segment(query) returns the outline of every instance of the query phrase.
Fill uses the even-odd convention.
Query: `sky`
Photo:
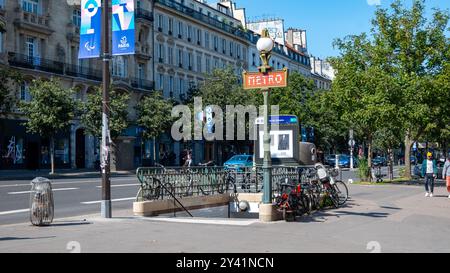
[[[238,8],[243,7],[246,9],[247,19],[252,20],[275,17],[284,19],[285,30],[290,27],[304,29],[307,31],[308,46],[309,53],[313,55],[324,59],[330,56],[336,56],[340,53],[332,47],[332,43],[335,38],[343,38],[348,35],[353,34],[359,34],[363,32],[370,32],[371,28],[371,21],[378,5],[382,7],[388,7],[393,0],[235,0]],[[437,7],[446,10],[450,10],[450,0],[425,0],[429,16],[433,7]],[[407,6],[411,6],[412,0],[402,0]]]

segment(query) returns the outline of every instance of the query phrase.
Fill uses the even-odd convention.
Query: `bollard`
[[[51,224],[53,220],[54,216],[54,204],[52,188],[50,180],[45,178],[39,177],[31,181],[32,186],[30,196],[30,220],[33,225],[38,226],[47,226]]]

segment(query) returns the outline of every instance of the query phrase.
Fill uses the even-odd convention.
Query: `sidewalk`
[[[39,170],[35,171],[27,170],[0,170],[0,181],[21,180],[31,180],[37,177],[45,177],[51,179],[56,179],[79,178],[100,178],[101,176],[100,171],[91,169],[84,169],[80,170],[72,169],[59,169],[55,170],[56,174],[50,176],[50,170],[44,169],[46,170]],[[112,177],[135,175],[135,171],[119,171],[115,172],[111,172]]]
[[[85,253],[106,252],[189,253],[292,253],[313,252],[324,253],[346,252],[371,253],[370,242],[379,244],[383,253],[392,252],[450,252],[450,213],[450,202],[446,195],[446,189],[442,187],[436,188],[436,198],[424,198],[422,188],[411,186],[350,186],[351,199],[347,206],[337,210],[327,210],[303,217],[296,222],[288,223],[284,222],[262,223],[254,219],[227,219],[222,216],[224,211],[219,209],[214,216],[222,218],[203,218],[207,213],[194,218],[187,218],[180,214],[175,218],[168,215],[152,218],[133,217],[130,210],[113,212],[114,219],[103,219],[98,214],[55,220],[50,227],[33,227],[29,223],[0,226],[0,252],[51,252],[68,253],[73,251]]]

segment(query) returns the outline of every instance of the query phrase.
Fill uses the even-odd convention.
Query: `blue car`
[[[339,161],[338,163],[340,168],[350,168],[350,155],[344,155],[344,154],[339,156]],[[353,167],[358,167],[358,160],[353,155]]]
[[[231,169],[240,170],[253,167],[253,156],[251,155],[236,155],[234,156],[224,163],[224,168],[227,169]]]

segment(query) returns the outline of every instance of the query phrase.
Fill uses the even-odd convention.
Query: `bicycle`
[[[318,179],[310,181],[315,193],[316,199],[314,200],[315,206],[320,207],[320,198],[323,196],[329,197],[334,207],[338,208],[346,203],[348,199],[348,189],[344,182],[337,180],[333,179],[339,175],[336,169],[328,170],[321,164],[319,163],[315,165],[316,176],[317,174]]]
[[[280,191],[276,199],[276,202],[279,212],[281,209],[283,220],[287,221],[291,221],[295,220],[296,216],[302,216],[306,214],[310,215],[312,211],[312,201],[309,192],[309,185],[305,183],[296,183],[293,181],[286,178],[285,182],[279,183],[278,187]]]

